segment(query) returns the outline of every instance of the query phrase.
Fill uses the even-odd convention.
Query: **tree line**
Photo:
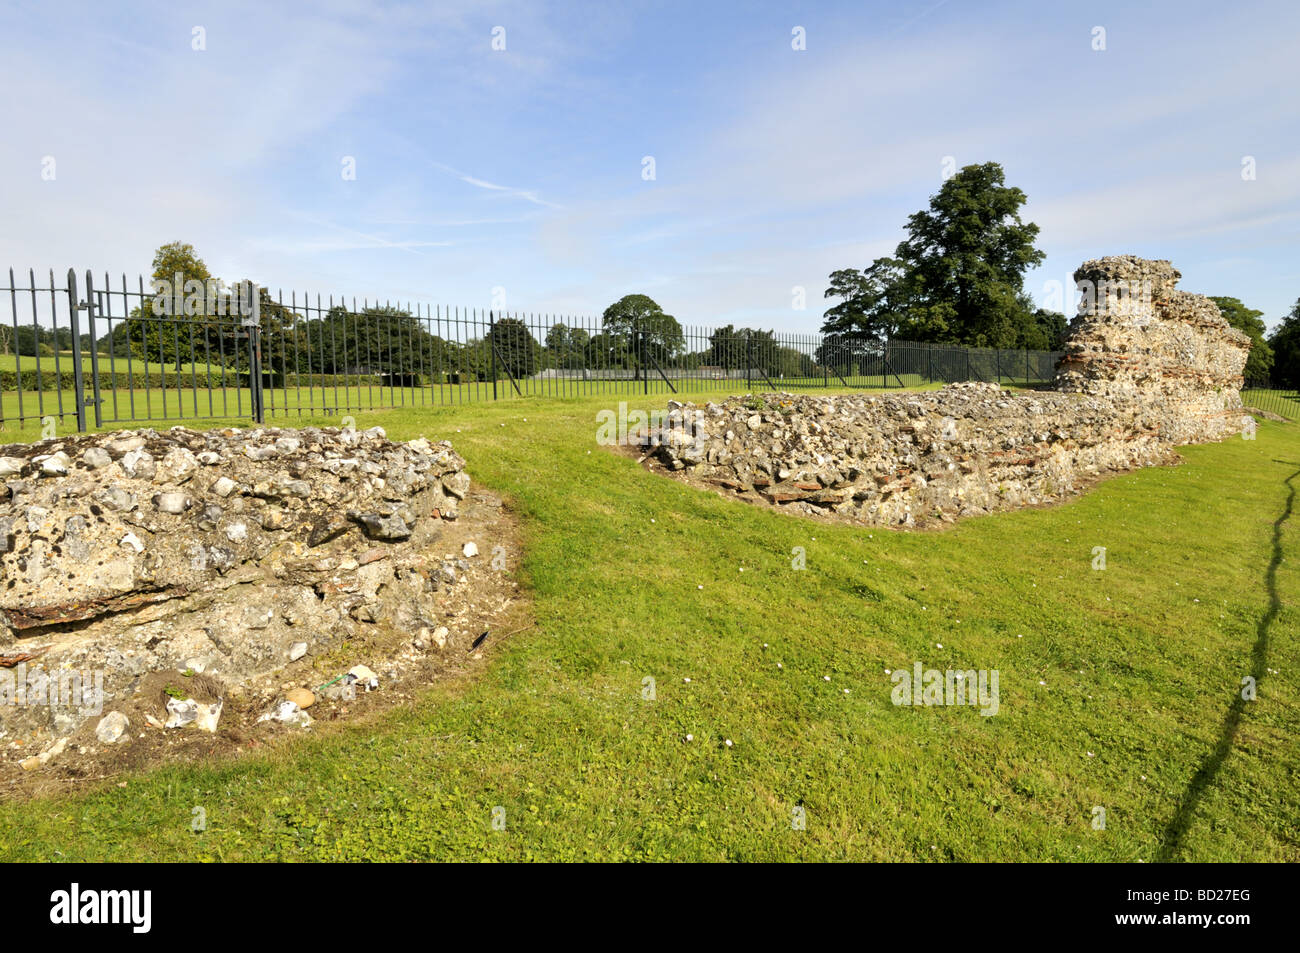
[[[435,334],[429,328],[447,328],[449,323],[429,320],[400,307],[373,305],[354,310],[338,305],[312,317],[274,300],[264,287],[256,290],[262,367],[269,372],[320,375],[389,375],[407,378],[486,380],[495,375],[529,376],[548,370],[628,372],[638,378],[654,367],[695,370],[712,366],[727,372],[745,367],[746,358],[771,374],[789,377],[814,374],[814,358],[778,341],[774,332],[728,326],[712,331],[704,348],[690,352],[680,323],[646,295],[630,294],[607,307],[597,330],[560,322],[543,329],[511,315],[464,324],[473,333],[461,341]],[[100,333],[95,346],[101,354],[138,359],[180,370],[192,364],[247,371],[249,360],[245,307],[237,298],[237,288],[215,279],[192,245],[178,241],[162,245],[154,255],[151,282],[156,292]],[[0,343],[13,343],[18,354],[46,354],[71,349],[70,330],[23,326]],[[81,346],[89,350],[89,334],[82,334]]]

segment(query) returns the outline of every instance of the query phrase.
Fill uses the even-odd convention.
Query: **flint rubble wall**
[[[1211,299],[1175,290],[1179,274],[1168,262],[1116,256],[1085,262],[1074,275],[1084,293],[1052,391],[1015,392],[980,383],[952,384],[938,391],[881,396],[822,396],[769,394],[698,406],[672,402],[664,424],[645,435],[644,446],[668,469],[739,494],[807,513],[834,513],[872,524],[909,526],[1067,498],[1104,473],[1175,461],[1174,446],[1220,439],[1242,431],[1241,376],[1250,344],[1246,335],[1229,327]]]
[[[367,625],[385,625],[413,635],[439,617],[437,598],[469,568],[463,560],[447,559],[435,548],[444,521],[454,520],[471,484],[463,461],[446,442],[391,443],[379,427],[364,432],[328,429],[193,430],[178,428],[71,437],[0,448],[0,656],[19,657],[34,645],[49,651],[30,663],[57,677],[57,671],[103,671],[107,700],[124,697],[143,674],[168,669],[206,671],[235,683],[276,670],[306,650],[315,655],[340,645]],[[0,729],[30,729],[37,714],[55,734],[66,734],[93,714],[86,706],[36,708],[0,709]]]

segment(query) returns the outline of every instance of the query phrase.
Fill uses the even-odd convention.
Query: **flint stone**
[[[133,449],[125,454],[120,461],[120,465],[126,476],[133,479],[152,480],[157,470],[157,464],[152,455],[142,449]]]
[[[92,447],[84,451],[81,457],[81,462],[89,469],[96,470],[109,465],[112,461],[111,455],[105,449],[98,447]]]
[[[69,472],[70,462],[67,454],[61,450],[51,455],[39,459],[42,476],[63,476]]]
[[[155,495],[152,502],[157,509],[161,512],[173,515],[183,514],[192,504],[192,500],[185,494],[178,492],[169,492]]]
[[[102,744],[113,744],[119,740],[129,726],[129,719],[120,712],[112,712],[101,719],[96,728],[96,737]]]
[[[361,513],[349,512],[348,517],[356,522],[360,523],[369,538],[381,540],[400,540],[409,538],[412,532],[403,519],[395,514],[387,516],[375,513]]]

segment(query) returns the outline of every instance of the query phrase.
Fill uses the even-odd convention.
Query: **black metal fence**
[[[1281,386],[1267,377],[1256,377],[1246,379],[1241,395],[1243,403],[1246,407],[1259,409],[1291,421],[1300,420],[1300,392],[1293,387]]]
[[[133,283],[69,271],[62,281],[28,272],[24,281],[11,270],[0,294],[8,298],[7,316],[0,309],[0,426],[90,429],[132,423],[340,416],[378,408],[431,406],[532,395],[567,396],[606,393],[920,387],[933,382],[976,380],[1029,385],[1050,382],[1059,352],[959,348],[898,341],[867,341],[836,335],[800,335],[748,329],[685,327],[654,321],[608,323],[592,318],[361,300],[192,282],[184,288],[156,289],[139,277]]]

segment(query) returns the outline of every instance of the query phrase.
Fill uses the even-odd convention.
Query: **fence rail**
[[[0,426],[35,427],[54,418],[60,430],[139,423],[338,416],[379,408],[432,406],[533,395],[555,396],[751,389],[908,388],[970,379],[1032,385],[1050,382],[1060,352],[979,349],[718,327],[666,328],[656,320],[605,324],[602,319],[364,300],[208,284],[159,296],[145,279],[84,273],[16,275],[11,268],[0,304]]]

